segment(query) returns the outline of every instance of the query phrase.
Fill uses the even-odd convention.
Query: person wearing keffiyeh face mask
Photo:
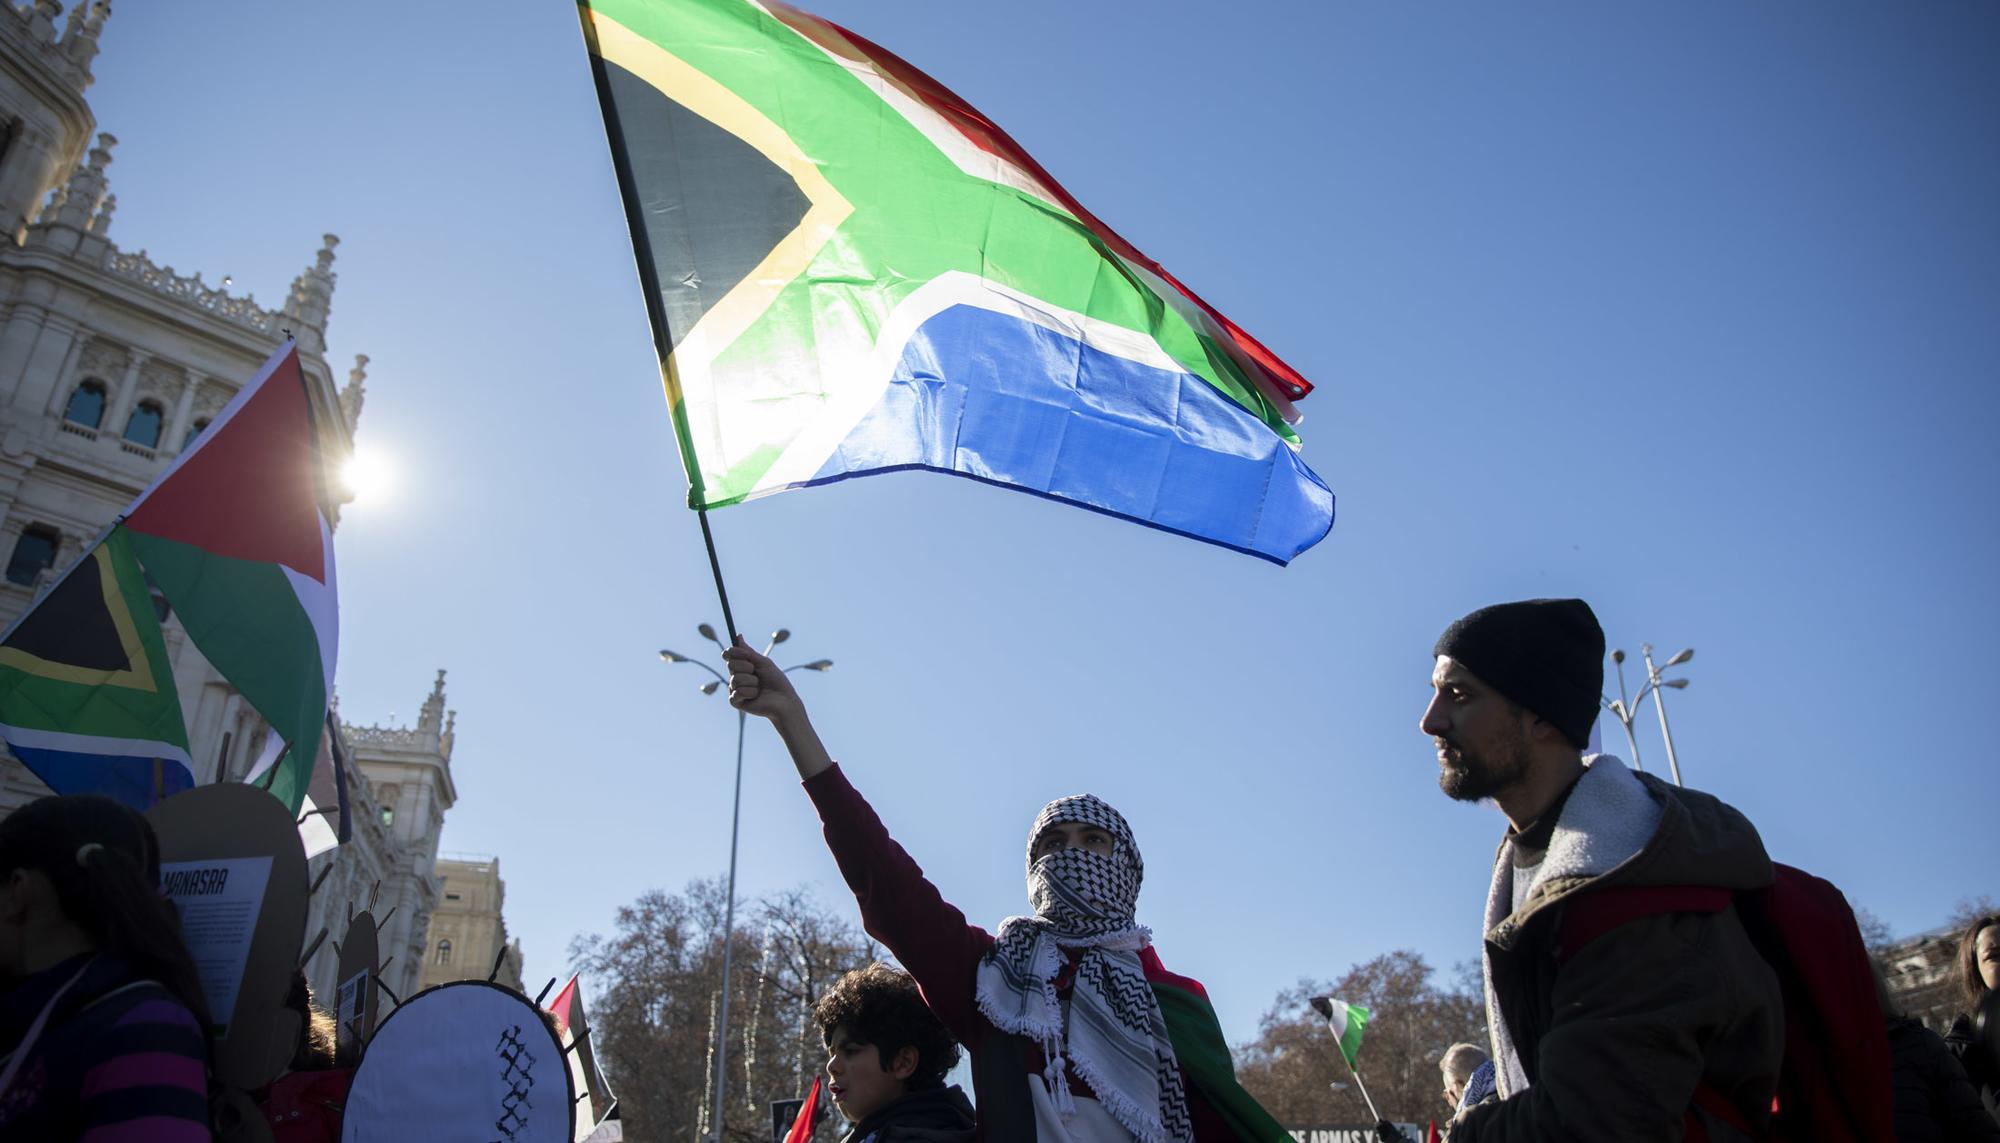
[[[1237,1084],[1226,1043],[1200,983],[1166,971],[1135,911],[1145,867],[1132,830],[1118,810],[1088,793],[1056,799],[1043,808],[1028,833],[1027,886],[1033,914],[1005,919],[996,935],[972,924],[931,885],[830,758],[784,673],[740,642],[727,652],[732,705],[773,721],[821,817],[828,844],[859,905],[865,927],[920,983],[926,1002],[971,1056],[980,1137],[995,1143],[1288,1143],[1290,1135]]]

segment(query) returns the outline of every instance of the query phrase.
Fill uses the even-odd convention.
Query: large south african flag
[[[275,735],[255,777],[296,815],[308,800],[337,657],[337,604],[326,465],[316,407],[293,342],[287,341],[187,449],[125,511],[104,537],[0,637],[0,735],[19,758],[57,793],[97,793],[142,809],[193,784],[186,708],[176,689],[161,621],[169,608],[200,653],[269,723]]]
[[[1331,528],[1333,494],[1299,457],[1293,403],[1312,388],[1295,371],[1092,215],[998,127],[930,77],[860,36],[773,0],[581,0],[580,8],[694,508],[718,507],[784,489],[904,468],[942,471],[1044,495],[1286,563]]]

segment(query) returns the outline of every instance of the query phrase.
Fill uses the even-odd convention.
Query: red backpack
[[[1600,935],[1640,917],[1679,912],[1720,913],[1733,902],[1751,940],[1782,982],[1785,1017],[1785,1047],[1767,1139],[1827,1143],[1875,1143],[1894,1139],[1891,1070],[1885,1023],[1866,952],[1852,910],[1839,890],[1827,881],[1790,866],[1775,864],[1775,881],[1766,889],[1732,894],[1726,889],[1689,886],[1614,887],[1583,894],[1566,906],[1557,941],[1557,960],[1564,961]],[[1694,1094],[1694,1104],[1751,1136],[1757,1135],[1728,1097],[1703,1083]],[[1688,1140],[1705,1140],[1707,1135],[1691,1108],[1686,1118]]]

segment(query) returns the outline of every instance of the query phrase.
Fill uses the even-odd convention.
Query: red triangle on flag
[[[819,1104],[821,1092],[821,1078],[816,1076],[811,1089],[785,1138],[785,1143],[808,1143],[812,1139],[819,1115]]]
[[[572,1008],[578,988],[578,977],[573,975],[571,979],[548,1005],[546,1009],[556,1017],[566,1034],[573,1027],[574,1019]]]
[[[280,564],[325,583],[326,567],[321,516],[323,459],[295,342],[287,344],[205,433],[132,508],[124,523],[133,531],[183,543],[210,553],[248,561]]]

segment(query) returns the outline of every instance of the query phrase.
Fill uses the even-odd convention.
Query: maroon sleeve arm
[[[989,1026],[977,1011],[974,997],[976,966],[993,942],[992,935],[972,924],[925,878],[920,867],[889,834],[874,812],[836,765],[802,783],[819,812],[828,846],[858,903],[865,930],[889,949],[918,982],[928,1005],[953,1035],[969,1048],[982,1041]]]

